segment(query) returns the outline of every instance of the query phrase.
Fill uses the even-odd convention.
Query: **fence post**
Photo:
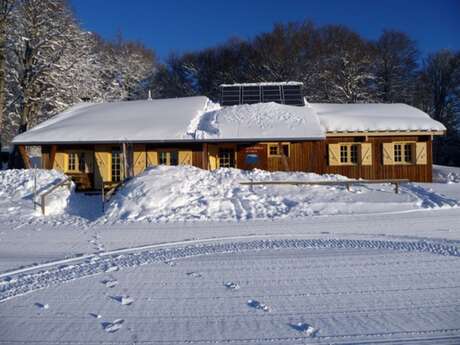
[[[37,186],[36,171],[34,168],[34,177],[33,194],[33,205],[35,211],[36,209],[36,198]]]
[[[398,194],[399,194],[399,182],[396,182],[395,185],[395,193]]]
[[[45,195],[42,195],[41,198],[41,206],[42,214],[45,215]]]
[[[351,184],[350,183],[346,183],[346,185],[347,191],[351,191]]]
[[[104,214],[105,210],[105,203],[104,184],[102,181],[102,188],[101,192],[102,198],[102,211]]]

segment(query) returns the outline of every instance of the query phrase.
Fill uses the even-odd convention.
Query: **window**
[[[79,169],[77,169],[81,172],[85,172],[85,154],[86,153],[82,152],[78,154],[78,163]]]
[[[348,146],[344,145],[341,145],[340,148],[340,162],[343,163],[347,163],[348,161]]]
[[[358,162],[358,150],[359,144],[341,144],[340,147],[340,163],[343,164],[357,164]]]
[[[68,165],[67,170],[70,172],[85,172],[85,153],[83,152],[69,152],[68,157]]]
[[[413,149],[413,145],[411,144],[405,144],[404,147],[404,161],[407,163],[412,163],[413,159],[413,155],[412,153]]]
[[[279,157],[283,155],[287,157],[289,157],[290,151],[290,144],[288,143],[282,143],[281,146],[282,152],[280,149],[280,144],[276,143],[274,143],[268,145],[268,156],[271,157]]]
[[[162,165],[168,165],[168,152],[162,151],[160,152],[159,153],[159,164]]]
[[[121,154],[119,150],[113,150],[112,153],[111,168],[112,178],[112,182],[120,182],[121,180]]]
[[[384,145],[390,145],[390,150],[387,151],[391,153],[391,146],[393,152],[392,163],[391,160],[391,156],[387,157],[387,164],[410,164],[414,163],[415,143],[407,142],[401,142],[399,143],[390,143]],[[385,154],[385,148],[384,150],[384,156]],[[385,155],[384,158],[385,160]]]
[[[176,151],[159,151],[158,156],[159,164],[162,165],[169,165],[174,166],[178,165],[178,152]]]
[[[397,162],[402,162],[402,145],[400,144],[395,144],[394,147],[394,161]]]
[[[231,168],[235,167],[234,153],[234,149],[219,149],[219,167],[222,168]]]
[[[278,156],[279,154],[279,147],[276,145],[270,145],[269,148],[269,155],[272,156]]]
[[[350,146],[350,155],[351,153],[350,159],[351,163],[356,164],[358,163],[358,145],[356,144],[354,144]]]
[[[76,171],[76,165],[77,157],[77,153],[73,152],[70,152],[68,156],[68,171]]]

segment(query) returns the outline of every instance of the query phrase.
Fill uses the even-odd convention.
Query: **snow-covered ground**
[[[0,344],[118,344],[149,343],[314,344],[396,343],[401,344],[460,344],[460,208],[455,205],[460,201],[459,174],[455,168],[435,167],[436,184],[406,184],[398,195],[387,185],[355,186],[350,193],[341,187],[242,187],[237,182],[242,180],[340,179],[344,177],[224,170],[210,173],[162,168],[152,169],[126,185],[102,215],[99,199],[62,190],[56,200],[55,215],[43,217],[33,211],[30,195],[32,187],[25,171],[9,172],[9,176],[2,175],[0,214],[0,308]],[[39,177],[41,189],[63,176],[53,173]],[[156,211],[159,206],[166,217],[159,217]],[[173,204],[172,193],[180,200]],[[66,206],[57,201],[68,200]],[[151,181],[159,182],[154,188]]]

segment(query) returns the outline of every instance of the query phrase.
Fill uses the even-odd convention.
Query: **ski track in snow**
[[[129,253],[117,255],[100,257],[97,254],[80,263],[71,265],[61,265],[37,272],[7,276],[0,283],[0,302],[36,290],[48,287],[57,284],[101,273],[113,272],[125,268],[160,262],[168,262],[175,259],[191,257],[199,255],[209,255],[213,254],[242,252],[252,250],[280,249],[293,248],[327,248],[382,249],[409,252],[422,252],[447,256],[460,256],[460,251],[458,247],[439,243],[424,241],[408,241],[352,240],[340,239],[287,239],[285,240],[262,240],[199,245],[190,245],[185,247],[150,250],[137,253]],[[196,277],[195,271],[187,274]]]
[[[200,246],[174,247],[167,251],[161,250],[122,255],[127,262],[138,263],[123,267],[119,257],[107,257],[109,267],[119,263],[120,270],[114,273],[98,275],[65,284],[51,283],[48,288],[0,303],[0,309],[5,317],[0,320],[0,344],[129,344],[133,343],[188,344],[288,344],[292,345],[319,344],[458,344],[460,339],[459,306],[456,297],[460,293],[459,256],[455,250],[407,242],[378,243],[374,241],[350,241],[337,244],[338,240],[324,241],[255,241],[239,243],[217,243]],[[110,296],[131,295],[135,302],[128,306],[114,301]],[[177,266],[165,265],[164,256],[177,258]],[[188,272],[195,272],[198,267],[203,276],[198,279],[186,276]],[[119,281],[115,288],[104,287],[103,280]],[[231,282],[240,286],[238,290],[229,290],[222,282]],[[36,302],[50,304],[49,310],[37,310]],[[152,259],[152,264],[146,264],[139,257]],[[262,306],[270,307],[266,312]]]

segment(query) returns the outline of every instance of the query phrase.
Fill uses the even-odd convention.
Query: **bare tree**
[[[431,55],[426,59],[418,81],[418,106],[437,120],[443,123],[447,128],[447,136],[438,138],[434,150],[434,158],[437,163],[448,164],[460,164],[460,158],[458,154],[460,151],[459,117],[460,119],[460,52],[455,53],[449,50],[443,50]]]
[[[412,103],[413,88],[416,80],[415,79],[418,65],[417,61],[419,54],[415,42],[409,38],[407,34],[395,31],[384,31],[376,43],[376,57],[375,61],[376,87],[377,97],[382,101],[386,103],[394,103],[399,102]]]

